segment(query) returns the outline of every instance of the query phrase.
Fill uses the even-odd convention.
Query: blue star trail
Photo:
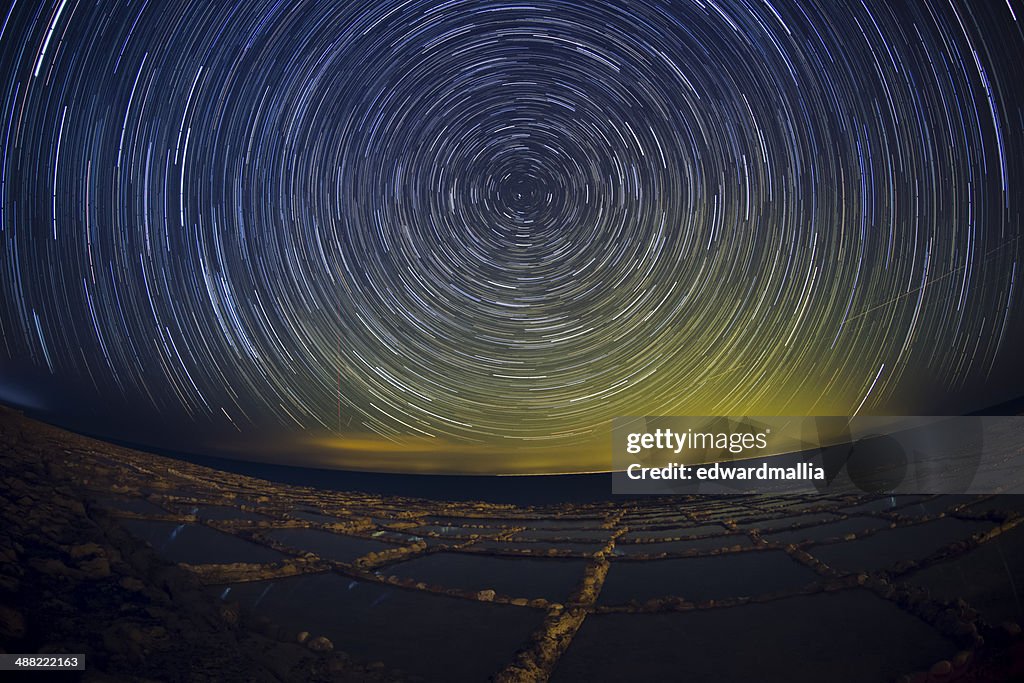
[[[642,414],[840,414],[922,411],[930,394],[949,396],[1020,372],[1014,333],[1020,319],[1024,5],[1018,0],[824,3],[741,0],[353,2],[19,2],[4,9],[0,34],[0,326],[4,367],[50,379],[82,402],[122,406],[181,430],[335,439],[339,450],[359,450],[368,469],[407,449],[427,469],[504,452],[528,459],[531,471],[598,469],[605,464],[612,417]]]

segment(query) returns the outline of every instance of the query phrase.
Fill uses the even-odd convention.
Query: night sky
[[[0,399],[110,437],[192,451],[372,470],[562,472],[607,468],[611,418],[620,415],[769,415],[963,412],[1024,394],[1021,209],[1024,191],[1024,3],[1019,0],[846,2],[761,0],[277,2],[19,0],[3,9],[0,33]]]

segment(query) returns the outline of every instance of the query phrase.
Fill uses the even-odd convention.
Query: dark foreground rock
[[[77,457],[77,437],[34,424],[5,409],[0,409],[0,651],[15,653],[86,653],[87,672],[61,675],[88,681],[339,681],[390,680],[394,677],[333,652],[328,640],[318,639],[315,647],[284,643],[257,632],[223,609],[192,573],[162,561],[150,548],[127,534],[107,513],[84,502],[86,495],[64,466],[63,459]]]

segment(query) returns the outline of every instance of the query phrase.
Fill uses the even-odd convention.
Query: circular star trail
[[[1019,317],[1023,6],[1018,0],[824,3],[815,1],[453,2],[31,2],[20,0],[2,18],[0,73],[2,351],[12,360],[181,424],[358,436],[363,444],[408,437],[469,450],[585,449],[571,467],[599,466],[611,417],[640,414],[842,414],[891,410],[917,387],[956,388],[999,371],[1009,329]],[[556,454],[539,469],[560,469]]]

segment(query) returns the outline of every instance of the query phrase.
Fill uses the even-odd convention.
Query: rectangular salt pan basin
[[[782,590],[797,589],[818,579],[815,573],[797,562],[781,551],[753,551],[704,557],[643,561],[613,561],[598,601],[603,605],[623,604],[635,599],[641,602],[657,597],[678,596],[693,601],[745,596],[755,596]]]
[[[133,535],[149,543],[159,555],[170,561],[194,564],[211,564],[244,562],[249,563],[267,563],[284,559],[281,554],[271,549],[198,524],[179,524],[174,522],[127,519],[120,523]]]
[[[385,573],[447,587],[466,588],[474,591],[491,589],[500,594],[516,597],[535,598],[542,597],[557,601],[564,601],[583,577],[586,561],[581,559],[524,559],[453,553],[436,553],[386,568]]]
[[[225,600],[237,600],[242,607],[266,616],[276,623],[295,632],[308,631],[314,636],[327,636],[337,649],[366,661],[378,660],[430,681],[484,681],[508,664],[545,617],[541,610],[460,599],[353,580],[333,574],[319,574],[234,585],[223,593]]]

